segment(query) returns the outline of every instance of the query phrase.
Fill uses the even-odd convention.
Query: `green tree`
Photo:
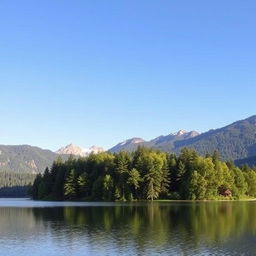
[[[127,181],[127,182],[133,189],[134,191],[134,195],[137,199],[137,190],[140,186],[140,181],[141,183],[142,179],[139,172],[134,167],[129,173],[129,177]]]
[[[77,180],[77,182],[79,190],[80,197],[82,197],[86,196],[87,191],[88,189],[87,185],[88,181],[86,172],[84,172],[80,175],[79,176]]]
[[[39,189],[39,185],[42,179],[41,173],[40,175],[39,173],[36,177],[32,186],[32,192],[31,190],[32,196],[32,198],[35,199],[39,199],[38,191]]]
[[[246,181],[248,185],[247,192],[246,192],[248,196],[256,197],[256,172],[252,170],[244,172],[244,174]]]
[[[95,200],[102,200],[103,198],[103,180],[102,176],[100,176],[93,182],[92,191],[92,199]]]
[[[121,200],[125,201],[126,200],[125,196],[126,182],[128,178],[129,169],[131,161],[129,154],[126,152],[120,152],[115,155],[115,159],[114,161],[115,165],[115,169],[117,184],[117,186],[121,192]]]
[[[245,177],[243,173],[240,169],[235,167],[236,166],[232,166],[231,169],[234,173],[234,182],[235,180],[233,191],[234,196],[238,198],[243,197],[245,195],[248,188],[248,183],[247,185]]]
[[[146,175],[146,179],[148,184],[147,187],[147,199],[150,199],[152,201],[155,199],[157,199],[159,195],[160,190],[160,186],[157,186],[157,182],[154,178],[154,177],[150,175]]]
[[[35,180],[31,189],[31,194],[34,199],[48,199],[52,198],[60,200],[72,199],[73,200],[85,198],[92,200],[122,200],[145,199],[153,200],[158,198],[189,199],[221,199],[225,191],[230,190],[234,198],[239,198],[245,196],[252,197],[256,197],[256,170],[247,166],[240,168],[236,167],[232,162],[223,162],[217,152],[212,155],[209,154],[205,157],[200,156],[194,151],[190,149],[182,149],[180,155],[169,154],[156,150],[140,147],[134,153],[123,152],[112,154],[106,152],[89,156],[85,158],[75,158],[71,156],[67,161],[58,160],[54,161],[51,169],[46,169],[43,175],[37,175],[37,178],[25,175],[21,176],[17,174],[7,174],[0,171],[0,188],[16,185],[28,186],[30,180]]]
[[[161,195],[166,196],[168,195],[170,184],[171,183],[170,178],[170,173],[167,165],[167,161],[166,160],[163,168],[162,171],[161,191]]]
[[[165,154],[162,153],[150,152],[146,160],[146,163],[148,170],[147,174],[146,174],[144,179],[146,183],[146,198],[151,200],[156,199],[158,198],[161,191],[161,183],[163,179],[163,169],[165,162]]]
[[[106,174],[103,179],[103,200],[108,201],[114,200],[113,199],[113,181],[112,177],[108,174]]]
[[[207,183],[205,179],[205,178],[196,171],[195,170],[192,174],[189,185],[189,198],[187,199],[196,200],[201,200],[205,199],[206,192],[207,190],[206,185],[207,187]]]
[[[77,175],[76,171],[73,169],[72,169],[69,174],[64,185],[64,194],[67,198],[72,199],[76,199],[78,194],[78,190]]]

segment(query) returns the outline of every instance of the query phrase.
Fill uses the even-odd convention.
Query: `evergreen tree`
[[[192,174],[189,185],[189,195],[188,199],[195,200],[201,200],[205,199],[207,182],[206,181],[202,175],[201,175],[196,171],[195,170]]]
[[[164,154],[158,154],[155,152],[150,152],[147,159],[146,163],[148,170],[147,174],[145,175],[146,189],[146,198],[151,200],[156,199],[158,198],[161,191],[161,183],[163,179],[164,155],[165,156]]]
[[[103,179],[103,200],[108,201],[114,200],[113,199],[113,181],[112,177],[108,174],[106,174]]]
[[[231,162],[224,163],[216,151],[213,155],[208,155],[205,157],[200,156],[194,151],[190,149],[183,149],[179,156],[165,153],[155,150],[139,147],[134,153],[122,152],[116,154],[106,153],[106,152],[89,156],[85,158],[75,158],[71,156],[68,160],[64,162],[60,159],[54,162],[51,169],[46,169],[43,175],[38,175],[35,177],[26,176],[22,177],[17,174],[12,174],[0,173],[0,189],[16,184],[19,185],[28,185],[30,179],[35,180],[31,189],[31,194],[33,199],[53,199],[64,200],[68,199],[77,200],[124,200],[145,199],[152,200],[160,198],[188,199],[197,200],[227,198],[256,197],[256,170],[247,166],[240,168],[237,167]]]
[[[73,169],[72,169],[69,174],[64,185],[64,194],[67,198],[72,199],[76,198],[78,193],[78,187],[77,178],[77,174],[75,170]]]
[[[129,169],[131,161],[130,158],[129,154],[126,152],[120,152],[115,155],[115,168],[116,174],[117,186],[121,192],[121,200],[125,201],[126,200],[125,196],[126,182],[128,178]]]
[[[140,186],[140,182],[142,181],[142,177],[141,179],[140,174],[134,167],[129,173],[129,177],[127,181],[127,182],[132,188],[133,191],[134,189],[134,195],[137,199],[137,190]]]
[[[81,175],[80,174],[77,180],[77,185],[78,183],[80,197],[82,197],[86,196],[86,194],[88,189],[87,185],[88,185],[87,175],[84,171]]]

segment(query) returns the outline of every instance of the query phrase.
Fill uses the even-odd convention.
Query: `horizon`
[[[147,140],[141,137],[134,136],[134,137],[124,139],[114,144],[110,147],[109,148],[105,148],[100,145],[94,145],[85,146],[71,142],[65,145],[63,145],[56,149],[53,149],[40,147],[40,145],[31,145],[26,143],[22,144],[0,144],[0,145],[9,146],[27,146],[38,147],[44,150],[49,150],[55,153],[59,150],[66,147],[71,145],[80,147],[82,149],[89,149],[95,146],[97,147],[101,147],[106,151],[110,150],[111,148],[116,146],[121,143],[131,139],[136,139],[134,138],[142,139],[146,141],[149,141],[155,139],[160,136],[175,135],[179,132],[182,131],[187,132],[185,133],[194,132],[198,132],[198,136],[213,130],[217,130],[225,127],[237,122],[237,121],[241,121],[246,120],[255,116],[256,116],[256,115],[253,115],[246,118],[242,118],[244,119],[234,121],[229,124],[227,124],[222,127],[213,128],[209,129],[206,131],[200,132],[196,130],[192,130],[188,131],[188,130],[181,129],[175,132],[170,132],[172,133],[158,135],[157,137],[151,138]]]
[[[254,11],[256,6],[254,1],[241,2],[237,0],[206,2],[202,0],[189,1],[164,1],[161,5],[153,1],[92,2],[46,1],[33,2],[32,0],[4,2],[0,3],[0,25],[2,37],[0,51],[0,81],[1,87],[0,100],[1,104],[0,113],[2,122],[0,144],[9,145],[18,145],[27,144],[54,151],[71,143],[87,148],[94,145],[108,149],[120,142],[133,137],[138,137],[148,140],[180,130],[206,132],[255,115],[254,99],[256,94],[255,53],[256,36],[253,32],[256,24]]]

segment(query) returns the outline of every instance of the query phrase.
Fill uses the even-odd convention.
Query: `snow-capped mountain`
[[[88,148],[82,148],[78,146],[73,144],[66,145],[68,146],[63,147],[56,151],[57,154],[66,154],[71,155],[69,154],[80,156],[87,156],[91,154],[96,154],[102,152],[104,152],[104,149],[101,147],[93,146],[87,149]]]

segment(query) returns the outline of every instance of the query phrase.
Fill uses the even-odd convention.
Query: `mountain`
[[[121,151],[135,151],[138,146],[139,145],[143,145],[146,141],[144,139],[135,137],[130,139],[129,139],[119,143],[116,146],[112,147],[109,151],[113,153]]]
[[[109,150],[111,153],[122,151],[134,151],[139,146],[144,146],[152,148],[156,148],[161,150],[165,150],[168,149],[168,151],[172,150],[176,141],[183,140],[190,138],[192,138],[199,135],[199,133],[195,131],[187,132],[185,130],[181,130],[175,133],[172,133],[166,136],[160,136],[154,139],[149,141],[145,141],[144,139],[140,138],[135,138],[129,139],[118,144]]]
[[[90,147],[89,149],[81,148],[79,146],[72,144],[70,144],[66,146],[61,148],[55,152],[56,154],[67,155],[75,155],[84,157],[89,155],[93,153],[94,154],[101,153],[99,152],[104,152],[104,149],[102,147],[98,147],[94,146]]]
[[[240,166],[247,165],[251,167],[252,167],[256,166],[256,156],[252,156],[254,157],[250,157],[242,159],[235,160],[235,165]]]
[[[27,145],[20,145],[14,146],[0,145],[0,172],[8,172],[31,173],[36,173],[43,172],[47,166],[51,166],[52,162],[59,156],[49,150],[44,150],[40,148]]]
[[[70,154],[82,156],[86,156],[92,153],[98,153],[103,151],[103,149],[99,147],[94,146],[88,149],[82,149],[77,146],[71,144],[62,148],[55,153],[49,150],[45,150],[38,147],[27,145],[0,145],[0,172],[26,173],[30,173],[34,174],[43,172],[47,166],[50,167],[54,161],[60,156],[63,160],[67,159]]]
[[[131,151],[135,149],[140,145],[143,145],[147,147],[158,149],[169,152],[179,153],[182,148],[187,147],[194,149],[199,153],[203,155],[207,153],[212,153],[216,150],[219,151],[224,160],[236,160],[256,156],[256,115],[244,120],[238,121],[222,128],[210,131],[200,134],[195,131],[187,132],[181,129],[179,132],[165,136],[160,136],[150,141],[139,141],[135,144],[132,139],[118,144],[109,150],[111,152],[116,152],[123,150]]]
[[[154,148],[165,151],[172,151],[174,148],[176,142],[179,141],[187,140],[188,139],[193,138],[199,135],[199,133],[195,131],[192,131],[188,132],[184,130],[181,130],[175,133],[172,133],[166,136],[161,136],[154,139],[146,143],[145,142],[145,146]]]
[[[219,129],[209,131],[193,138],[181,141],[174,142],[174,151],[179,152],[183,147],[187,147],[195,149],[198,153],[202,154],[211,153],[217,150],[221,155],[223,159],[228,160],[233,160],[251,157],[256,155],[256,115],[251,117],[244,120],[238,121],[234,123]],[[165,150],[169,150],[166,147]]]

